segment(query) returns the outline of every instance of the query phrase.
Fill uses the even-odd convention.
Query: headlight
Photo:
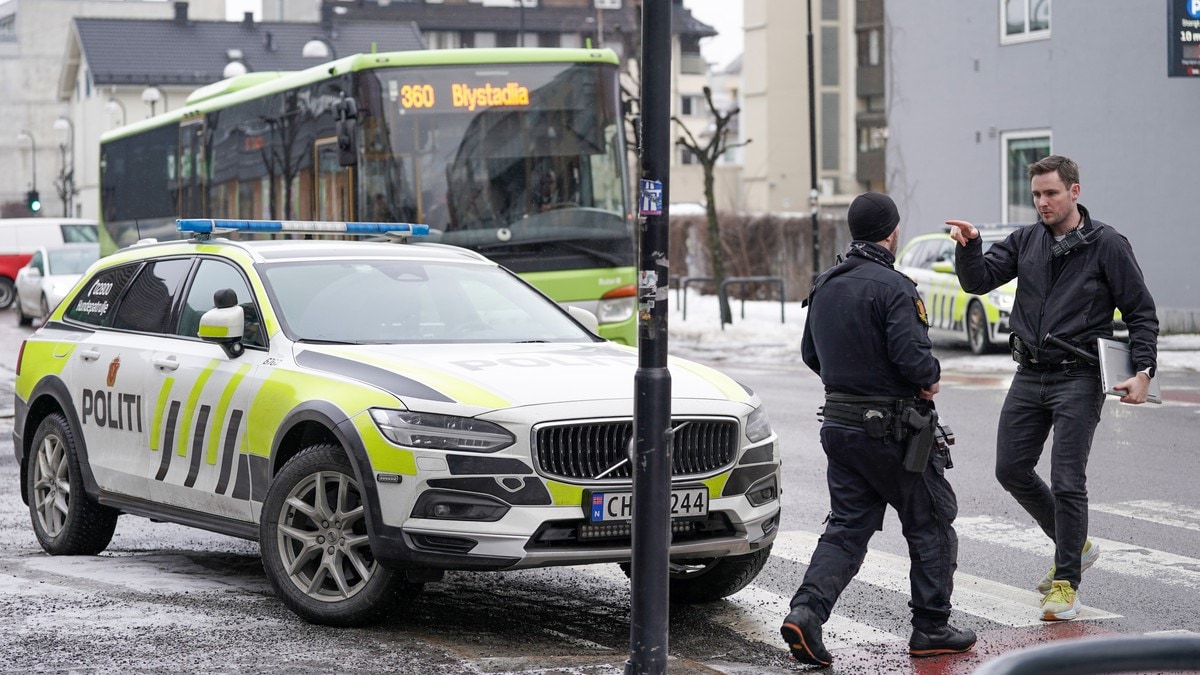
[[[470,418],[377,408],[370,411],[371,416],[381,432],[388,440],[401,446],[419,449],[453,450],[488,453],[497,451],[514,443],[515,437],[505,429],[493,423]]]
[[[994,290],[989,292],[987,298],[992,304],[1002,311],[1009,312],[1013,307],[1015,296],[1011,293],[999,290]]]
[[[772,431],[766,410],[765,405],[761,405],[751,413],[747,419],[745,432],[747,439],[751,442],[757,442],[766,439],[771,435]]]
[[[599,324],[624,322],[633,316],[636,298],[631,296],[629,297],[615,297],[602,299],[598,302],[596,315]]]

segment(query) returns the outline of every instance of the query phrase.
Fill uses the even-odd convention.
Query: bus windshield
[[[621,133],[614,77],[595,64],[510,64],[378,69],[360,74],[358,98],[362,143],[358,202],[370,211],[363,215],[372,220],[427,223],[431,228],[433,240],[477,249],[519,271],[534,269],[547,255],[546,245],[563,249],[561,253],[590,256],[593,268],[632,264],[632,224],[625,198]]]

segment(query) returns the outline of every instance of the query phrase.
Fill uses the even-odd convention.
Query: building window
[[[840,169],[840,153],[839,149],[840,129],[840,96],[836,93],[821,93],[821,113],[818,118],[821,135],[819,147],[821,158],[821,170],[834,171]]]
[[[622,4],[621,0],[595,0],[594,5],[596,9],[605,9],[620,10]]]
[[[680,114],[683,116],[696,116],[704,114],[705,103],[703,96],[691,95],[681,95],[680,100]]]
[[[423,31],[423,35],[429,49],[455,49],[463,46],[462,37],[458,31]]]
[[[821,85],[826,86],[839,86],[839,61],[838,56],[839,48],[838,29],[834,27],[821,27],[820,50]]]
[[[700,164],[699,159],[691,149],[686,147],[680,146],[679,163],[682,165],[696,165]]]
[[[1000,26],[1001,33],[1000,38],[1003,44],[1050,38],[1050,0],[999,0],[1001,17]]]
[[[1049,130],[1010,132],[1001,134],[1002,152],[1002,220],[1006,223],[1031,223],[1037,221],[1038,217],[1033,201],[1027,169],[1029,165],[1051,155],[1051,134]]]

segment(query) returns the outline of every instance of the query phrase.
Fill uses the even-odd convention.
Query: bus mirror
[[[345,97],[337,103],[336,109],[337,119],[336,127],[338,154],[338,161],[340,166],[353,166],[357,164],[357,120],[358,116],[356,101],[350,97]]]

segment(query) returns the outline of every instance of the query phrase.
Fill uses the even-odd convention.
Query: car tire
[[[969,304],[966,315],[966,328],[968,345],[972,353],[976,355],[983,355],[991,352],[995,349],[990,338],[990,332],[986,313],[982,305],[977,299]]]
[[[9,308],[13,303],[16,297],[15,285],[13,280],[7,277],[0,276],[0,310]]]
[[[745,555],[677,561],[671,561],[669,576],[669,593],[671,603],[695,604],[716,601],[737,593],[753,581],[770,557],[771,545]],[[621,567],[628,577],[631,573],[631,565],[622,562]]]
[[[33,318],[25,313],[20,299],[18,296],[15,301],[16,309],[18,317],[18,326],[32,326]]]
[[[27,468],[27,494],[34,532],[43,549],[53,555],[95,555],[106,549],[113,536],[120,511],[96,503],[85,492],[75,436],[65,417],[58,412],[43,418],[34,436]]]
[[[403,573],[385,568],[373,557],[368,540],[365,509],[360,488],[344,449],[334,444],[324,443],[308,447],[288,461],[272,481],[264,504],[260,526],[260,545],[264,569],[279,598],[295,613],[311,623],[337,627],[359,626],[379,621],[401,602],[415,596],[422,586],[405,581]]]

